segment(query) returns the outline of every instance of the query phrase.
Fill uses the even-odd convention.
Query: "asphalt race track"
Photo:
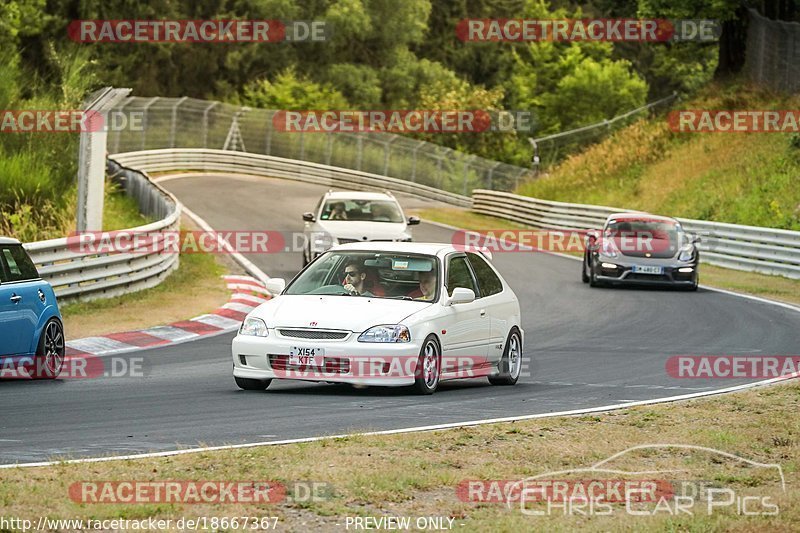
[[[422,398],[405,389],[353,389],[346,385],[311,384],[297,381],[274,382],[266,392],[240,391],[231,376],[230,334],[169,347],[144,350],[126,357],[144,357],[145,377],[0,383],[4,405],[0,417],[0,463],[40,461],[56,457],[79,457],[170,450],[181,447],[256,442],[341,433],[399,428],[574,409],[701,392],[741,384],[744,380],[692,380],[671,378],[665,372],[665,360],[676,354],[795,354],[800,344],[800,312],[702,289],[695,293],[633,289],[592,289],[580,282],[579,262],[541,253],[498,253],[493,260],[519,297],[523,310],[526,366],[516,387],[493,387],[484,379],[445,383],[435,395]],[[217,230],[255,229],[302,231],[301,212],[312,210],[324,187],[288,181],[259,178],[237,179],[208,176],[167,181],[163,185]],[[302,264],[299,252],[247,256],[270,276],[291,278]],[[451,231],[425,223],[414,229],[415,241],[450,241]],[[425,205],[420,200],[401,198],[405,207]]]

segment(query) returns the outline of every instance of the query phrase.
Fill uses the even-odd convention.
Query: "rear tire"
[[[507,386],[516,384],[521,374],[523,348],[521,336],[518,330],[514,327],[509,334],[504,352],[499,365],[499,373],[495,376],[488,376],[489,382],[493,385]]]
[[[246,378],[242,378],[234,376],[235,381],[237,385],[240,389],[247,390],[265,390],[270,384],[272,379],[262,380]]]
[[[47,322],[42,331],[37,350],[35,363],[32,375],[33,379],[54,379],[58,377],[62,370],[65,356],[65,341],[62,323],[53,317]]]
[[[437,389],[439,384],[441,373],[441,351],[437,340],[434,335],[429,335],[424,342],[419,355],[415,372],[415,380],[414,387],[419,394],[428,395],[433,394]]]

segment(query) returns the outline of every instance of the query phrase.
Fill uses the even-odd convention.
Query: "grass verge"
[[[379,436],[357,436],[290,445],[197,453],[175,457],[4,470],[0,494],[5,516],[104,519],[153,517],[176,520],[183,517],[279,516],[279,530],[304,531],[343,530],[348,516],[429,516],[454,518],[454,528],[463,531],[567,531],[575,529],[649,531],[796,531],[800,524],[800,492],[797,488],[800,459],[800,383],[794,382],[722,396],[657,406],[643,406],[594,415],[533,420],[432,432]],[[465,480],[515,480],[556,471],[589,466],[637,444],[685,444],[712,448],[758,462],[779,464],[787,481],[784,492],[777,470],[754,467],[712,452],[662,449],[629,452],[606,466],[626,472],[658,470],[643,477],[620,474],[581,474],[575,479],[665,479],[676,488],[680,481],[734,491],[737,497],[752,497],[750,511],[766,511],[777,505],[778,513],[771,516],[744,516],[734,504],[707,509],[708,491],[698,494],[688,512],[673,514],[674,500],[655,512],[655,502],[632,507],[651,515],[629,516],[623,503],[613,504],[610,515],[590,516],[553,507],[548,514],[543,504],[527,508],[547,513],[535,517],[497,503],[476,503],[457,498],[456,487]],[[75,503],[69,496],[70,485],[81,482],[169,480],[276,481],[288,486],[289,499],[273,504],[215,503],[179,504],[170,503],[118,504]],[[295,488],[312,481],[325,486],[314,501],[302,500]],[[570,480],[569,473],[546,475],[543,479]]]
[[[787,278],[733,270],[706,264],[702,264],[700,272],[700,283],[709,286],[772,299],[789,303],[800,304],[800,281]],[[513,222],[498,218],[479,214],[458,208],[420,210],[413,213],[424,220],[442,223],[458,227],[479,231],[513,229],[523,229],[528,227]],[[580,256],[579,252],[570,254]]]

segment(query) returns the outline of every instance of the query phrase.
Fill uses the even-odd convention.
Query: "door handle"
[[[18,303],[22,300],[22,296],[20,296],[15,294],[10,297],[10,301],[14,303]]]
[[[486,315],[486,311],[485,309],[481,309],[480,312],[480,316],[483,317]]]

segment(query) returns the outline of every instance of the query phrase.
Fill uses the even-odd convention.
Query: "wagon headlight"
[[[695,255],[695,250],[693,246],[688,246],[683,248],[682,248],[678,257],[679,261],[687,262],[693,260]]]
[[[359,342],[382,342],[386,343],[393,342],[398,342],[403,343],[410,342],[411,338],[410,333],[407,326],[399,325],[381,325],[370,328],[361,334],[358,339]]]
[[[247,317],[243,322],[238,333],[242,335],[264,337],[268,337],[268,330],[264,321],[258,318],[252,317]]]

